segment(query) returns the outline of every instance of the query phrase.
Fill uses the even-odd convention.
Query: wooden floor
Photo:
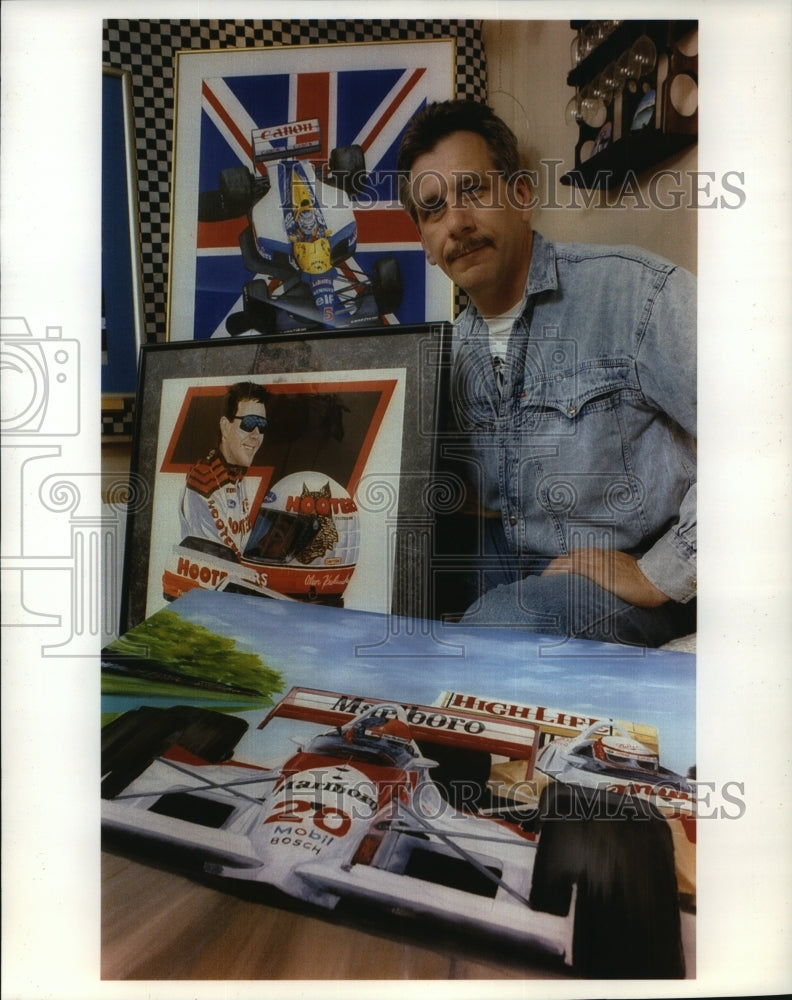
[[[102,853],[102,980],[270,980],[279,979],[354,980],[571,979],[562,963],[535,953],[527,954],[470,936],[462,938],[451,929],[376,912],[326,915],[257,886],[246,886],[243,894],[224,882],[221,890],[200,876],[182,875],[141,861],[112,846]],[[695,975],[693,952],[694,918],[682,914],[689,979]]]

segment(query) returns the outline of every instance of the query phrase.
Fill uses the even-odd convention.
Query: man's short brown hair
[[[465,131],[478,134],[486,141],[495,167],[510,183],[521,173],[517,141],[512,129],[485,104],[468,100],[455,100],[428,104],[415,115],[408,124],[400,146],[397,162],[400,200],[412,218],[417,222],[417,208],[412,196],[410,172],[416,159],[432,150],[440,140],[456,132]]]

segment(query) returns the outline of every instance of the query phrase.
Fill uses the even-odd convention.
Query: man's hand
[[[653,585],[640,570],[635,557],[620,551],[591,548],[572,550],[567,556],[560,556],[552,560],[542,574],[544,576],[556,573],[575,573],[591,580],[600,587],[632,605],[647,608],[658,607],[669,600],[668,596]]]

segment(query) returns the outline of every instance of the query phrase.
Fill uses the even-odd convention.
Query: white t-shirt
[[[484,318],[489,332],[489,343],[493,359],[506,359],[508,343],[514,323],[521,313],[524,305],[522,300],[505,313],[498,316]]]

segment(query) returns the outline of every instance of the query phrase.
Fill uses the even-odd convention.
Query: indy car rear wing
[[[462,711],[479,718],[490,718],[531,721],[541,732],[541,745],[555,739],[572,740],[596,722],[602,721],[601,716],[553,708],[543,705],[529,704],[500,699],[492,699],[467,692],[443,691],[435,703],[444,710]],[[659,738],[657,728],[651,725],[632,721],[622,721],[621,724],[630,735],[655,753],[659,755]]]
[[[254,164],[279,159],[308,155],[320,152],[322,147],[320,123],[318,119],[308,119],[252,130],[251,137]]]
[[[539,747],[539,728],[536,724],[520,719],[485,718],[480,714],[462,710],[403,703],[402,707],[413,738],[419,743],[424,742],[472,750],[526,762],[525,777],[530,776]],[[275,717],[296,719],[324,725],[342,726],[379,705],[393,705],[392,701],[354,696],[309,688],[293,687],[268,714],[257,728],[262,729]]]

